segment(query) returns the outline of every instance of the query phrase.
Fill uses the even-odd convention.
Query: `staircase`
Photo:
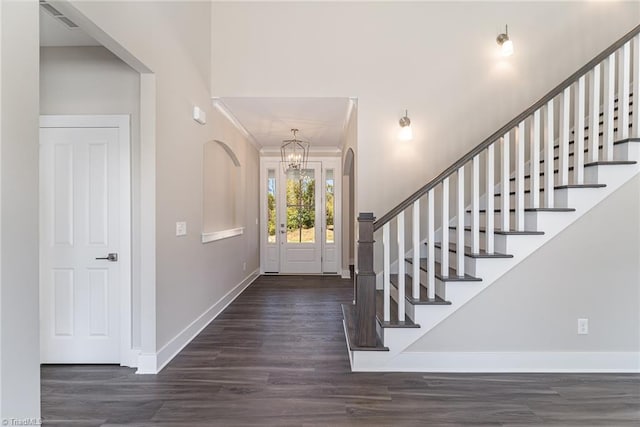
[[[355,305],[343,305],[344,323],[352,371],[425,371],[446,370],[431,360],[416,361],[407,357],[407,348],[610,195],[640,172],[640,111],[632,99],[640,93],[640,29],[639,25],[599,55],[407,199],[377,220],[371,212],[359,215],[358,260]],[[382,251],[382,265],[374,271],[374,254]]]

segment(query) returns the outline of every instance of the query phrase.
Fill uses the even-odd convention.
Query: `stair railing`
[[[405,293],[413,300],[435,300],[442,290],[436,289],[436,278],[447,279],[465,276],[465,243],[470,242],[469,252],[480,254],[481,231],[484,236],[484,253],[493,254],[495,250],[494,231],[525,231],[525,167],[528,161],[530,182],[528,206],[533,210],[555,208],[554,189],[584,184],[585,151],[589,162],[614,160],[614,141],[640,136],[640,120],[638,96],[640,92],[640,24],[595,57],[539,100],[482,142],[428,183],[376,221],[372,213],[361,213],[359,217],[358,270],[356,277],[356,340],[360,348],[377,346],[376,325],[376,287],[373,245],[375,232],[382,228],[383,264],[383,299],[382,322],[391,322],[391,249],[397,250],[396,280],[397,321],[405,321]],[[421,297],[421,271],[420,258],[423,235],[426,240],[426,295]],[[410,271],[406,272],[405,255],[408,251],[405,236],[411,236],[410,251],[413,255]],[[440,263],[436,263],[436,234],[440,236]],[[450,239],[455,243],[455,255],[450,266],[449,258]],[[511,189],[512,159],[515,164],[515,186]],[[500,197],[496,207],[494,189],[499,182]],[[484,229],[481,230],[481,200],[484,206]],[[407,290],[405,277],[408,272],[413,285]],[[632,94],[636,94],[633,115],[630,110]],[[441,215],[438,232],[436,220],[436,207]],[[484,199],[480,193],[480,182],[484,183]],[[468,186],[464,176],[468,170],[470,174]],[[470,221],[470,227],[465,228],[465,215]],[[397,234],[392,242],[392,224]],[[420,221],[425,210],[426,221]],[[455,210],[450,213],[450,206],[455,204]],[[421,226],[426,224],[426,230],[421,233]],[[544,200],[540,199],[540,192],[544,192]],[[471,209],[465,212],[469,200]],[[559,177],[554,178],[556,166]],[[557,107],[559,120],[555,120]]]

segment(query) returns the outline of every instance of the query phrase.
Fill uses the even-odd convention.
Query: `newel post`
[[[356,345],[363,347],[375,347],[377,342],[376,323],[376,277],[373,266],[374,262],[374,255],[373,251],[374,247],[374,229],[373,225],[375,220],[373,213],[360,213],[358,219],[359,226],[358,237],[358,271],[356,277]]]

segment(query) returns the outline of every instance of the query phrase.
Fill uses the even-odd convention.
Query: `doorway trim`
[[[342,253],[343,248],[342,241],[343,235],[342,218],[342,160],[340,152],[315,153],[311,152],[307,161],[321,163],[320,174],[315,184],[317,189],[320,182],[322,190],[320,194],[320,215],[322,227],[320,239],[320,248],[322,256],[320,273],[310,273],[308,274],[321,275],[341,275]],[[281,171],[281,157],[270,154],[260,156],[260,188],[259,192],[260,226],[259,233],[260,239],[260,274],[295,274],[293,273],[281,273],[281,257],[280,242],[281,236],[279,227],[277,227],[275,244],[268,242],[267,227],[268,218],[267,205],[267,182],[268,170],[274,170],[277,178],[276,195],[276,200],[280,201]],[[336,254],[336,271],[325,272],[326,254],[325,228],[326,224],[325,209],[325,193],[326,169],[333,169],[334,177],[334,242]],[[274,249],[278,255],[278,272],[265,266],[274,264],[273,257]],[[279,212],[276,218],[276,225],[278,222]],[[335,212],[341,212],[336,216]]]
[[[120,295],[120,366],[136,367],[138,363],[138,351],[132,348],[132,265],[131,202],[131,158],[130,115],[40,115],[40,128],[118,128],[118,134],[120,150],[119,156],[120,168],[120,190],[121,199],[119,217],[120,227],[119,238],[122,245],[119,249],[120,287],[119,291]]]

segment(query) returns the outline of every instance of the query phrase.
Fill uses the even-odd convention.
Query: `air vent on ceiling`
[[[50,4],[45,0],[39,0],[40,7],[48,13],[59,22],[69,29],[76,29],[80,27],[67,17],[65,16],[58,10]]]

